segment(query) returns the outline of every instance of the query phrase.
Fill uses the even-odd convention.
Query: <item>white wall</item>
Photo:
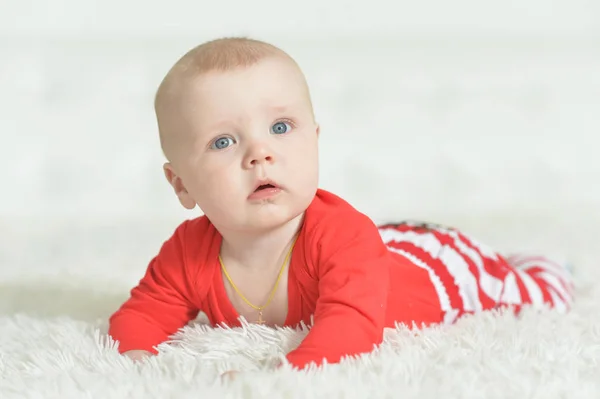
[[[39,0],[4,0],[0,17],[0,32],[7,34],[44,35],[96,35],[116,37],[123,39],[133,36],[159,36],[179,34],[196,34],[203,32],[213,35],[236,33],[269,34],[286,37],[301,36],[377,34],[413,33],[437,36],[457,32],[476,35],[484,33],[541,34],[562,35],[598,33],[598,24],[600,20],[600,4],[594,0],[505,0],[501,2],[484,0],[456,0],[451,2],[440,0],[407,1],[377,0],[366,2],[336,0],[326,1],[310,0],[293,2],[276,0],[203,2],[190,0],[172,0],[168,2],[135,0],[124,1],[120,0],[55,0],[51,2]]]
[[[296,2],[213,2],[183,1],[157,2],[104,0],[95,2],[33,0],[4,2],[0,6],[0,181],[1,262],[28,266],[41,256],[66,255],[69,247],[51,239],[74,240],[92,252],[124,247],[128,231],[148,246],[131,252],[146,256],[181,218],[194,215],[180,209],[163,178],[152,104],[153,93],[164,73],[181,54],[197,43],[222,35],[245,34],[274,42],[296,57],[307,73],[322,126],[322,186],[341,194],[377,220],[420,217],[466,224],[476,230],[484,224],[538,217],[555,226],[566,226],[573,217],[600,217],[600,163],[597,159],[600,125],[600,2],[591,0],[486,2],[471,0],[446,1]],[[106,248],[81,232],[112,226],[103,238]],[[42,251],[34,257],[23,255],[29,251]]]

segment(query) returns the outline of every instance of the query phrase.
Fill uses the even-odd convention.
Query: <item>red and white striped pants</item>
[[[544,307],[550,307],[562,312],[567,311],[572,303],[574,287],[571,275],[565,266],[543,256],[521,255],[502,256],[483,244],[455,229],[432,224],[413,222],[402,222],[378,226],[380,233],[389,250],[406,258],[417,266],[427,270],[436,290],[445,317],[444,322],[449,323],[453,322],[462,315],[496,308],[509,307],[518,311],[525,305]]]

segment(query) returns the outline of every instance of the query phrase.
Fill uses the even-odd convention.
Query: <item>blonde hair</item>
[[[229,37],[209,41],[192,48],[177,61],[168,72],[159,86],[154,99],[155,112],[158,120],[160,141],[163,152],[168,159],[166,134],[161,127],[159,111],[165,109],[176,94],[180,92],[183,86],[189,83],[189,81],[202,74],[213,71],[226,71],[251,66],[266,58],[274,56],[284,57],[297,65],[293,58],[277,47],[268,43],[259,40],[242,37]]]

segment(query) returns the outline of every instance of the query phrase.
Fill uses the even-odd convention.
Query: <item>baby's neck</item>
[[[301,227],[304,215],[302,214],[277,228],[263,233],[258,233],[222,232],[223,240],[220,253],[222,258],[227,258],[230,262],[241,265],[245,268],[259,270],[272,267],[272,265],[284,258],[291,245],[294,238],[299,231]]]

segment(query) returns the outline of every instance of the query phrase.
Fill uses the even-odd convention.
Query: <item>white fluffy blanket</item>
[[[306,372],[299,372],[288,369],[273,370],[270,364],[301,340],[306,331],[277,330],[251,325],[238,329],[210,329],[198,323],[185,328],[171,345],[163,345],[161,355],[143,363],[136,364],[118,355],[114,347],[103,334],[106,330],[106,317],[127,295],[126,286],[63,275],[60,280],[13,280],[0,286],[0,362],[0,398],[279,398],[519,398],[600,398],[600,291],[594,282],[598,275],[592,257],[577,257],[578,301],[570,314],[562,315],[549,311],[526,311],[519,320],[507,314],[487,313],[463,319],[454,325],[417,332],[402,328],[387,331],[384,344],[372,354]],[[217,376],[230,368],[244,371],[235,381],[223,382]],[[119,281],[118,262],[113,262],[114,281]]]

